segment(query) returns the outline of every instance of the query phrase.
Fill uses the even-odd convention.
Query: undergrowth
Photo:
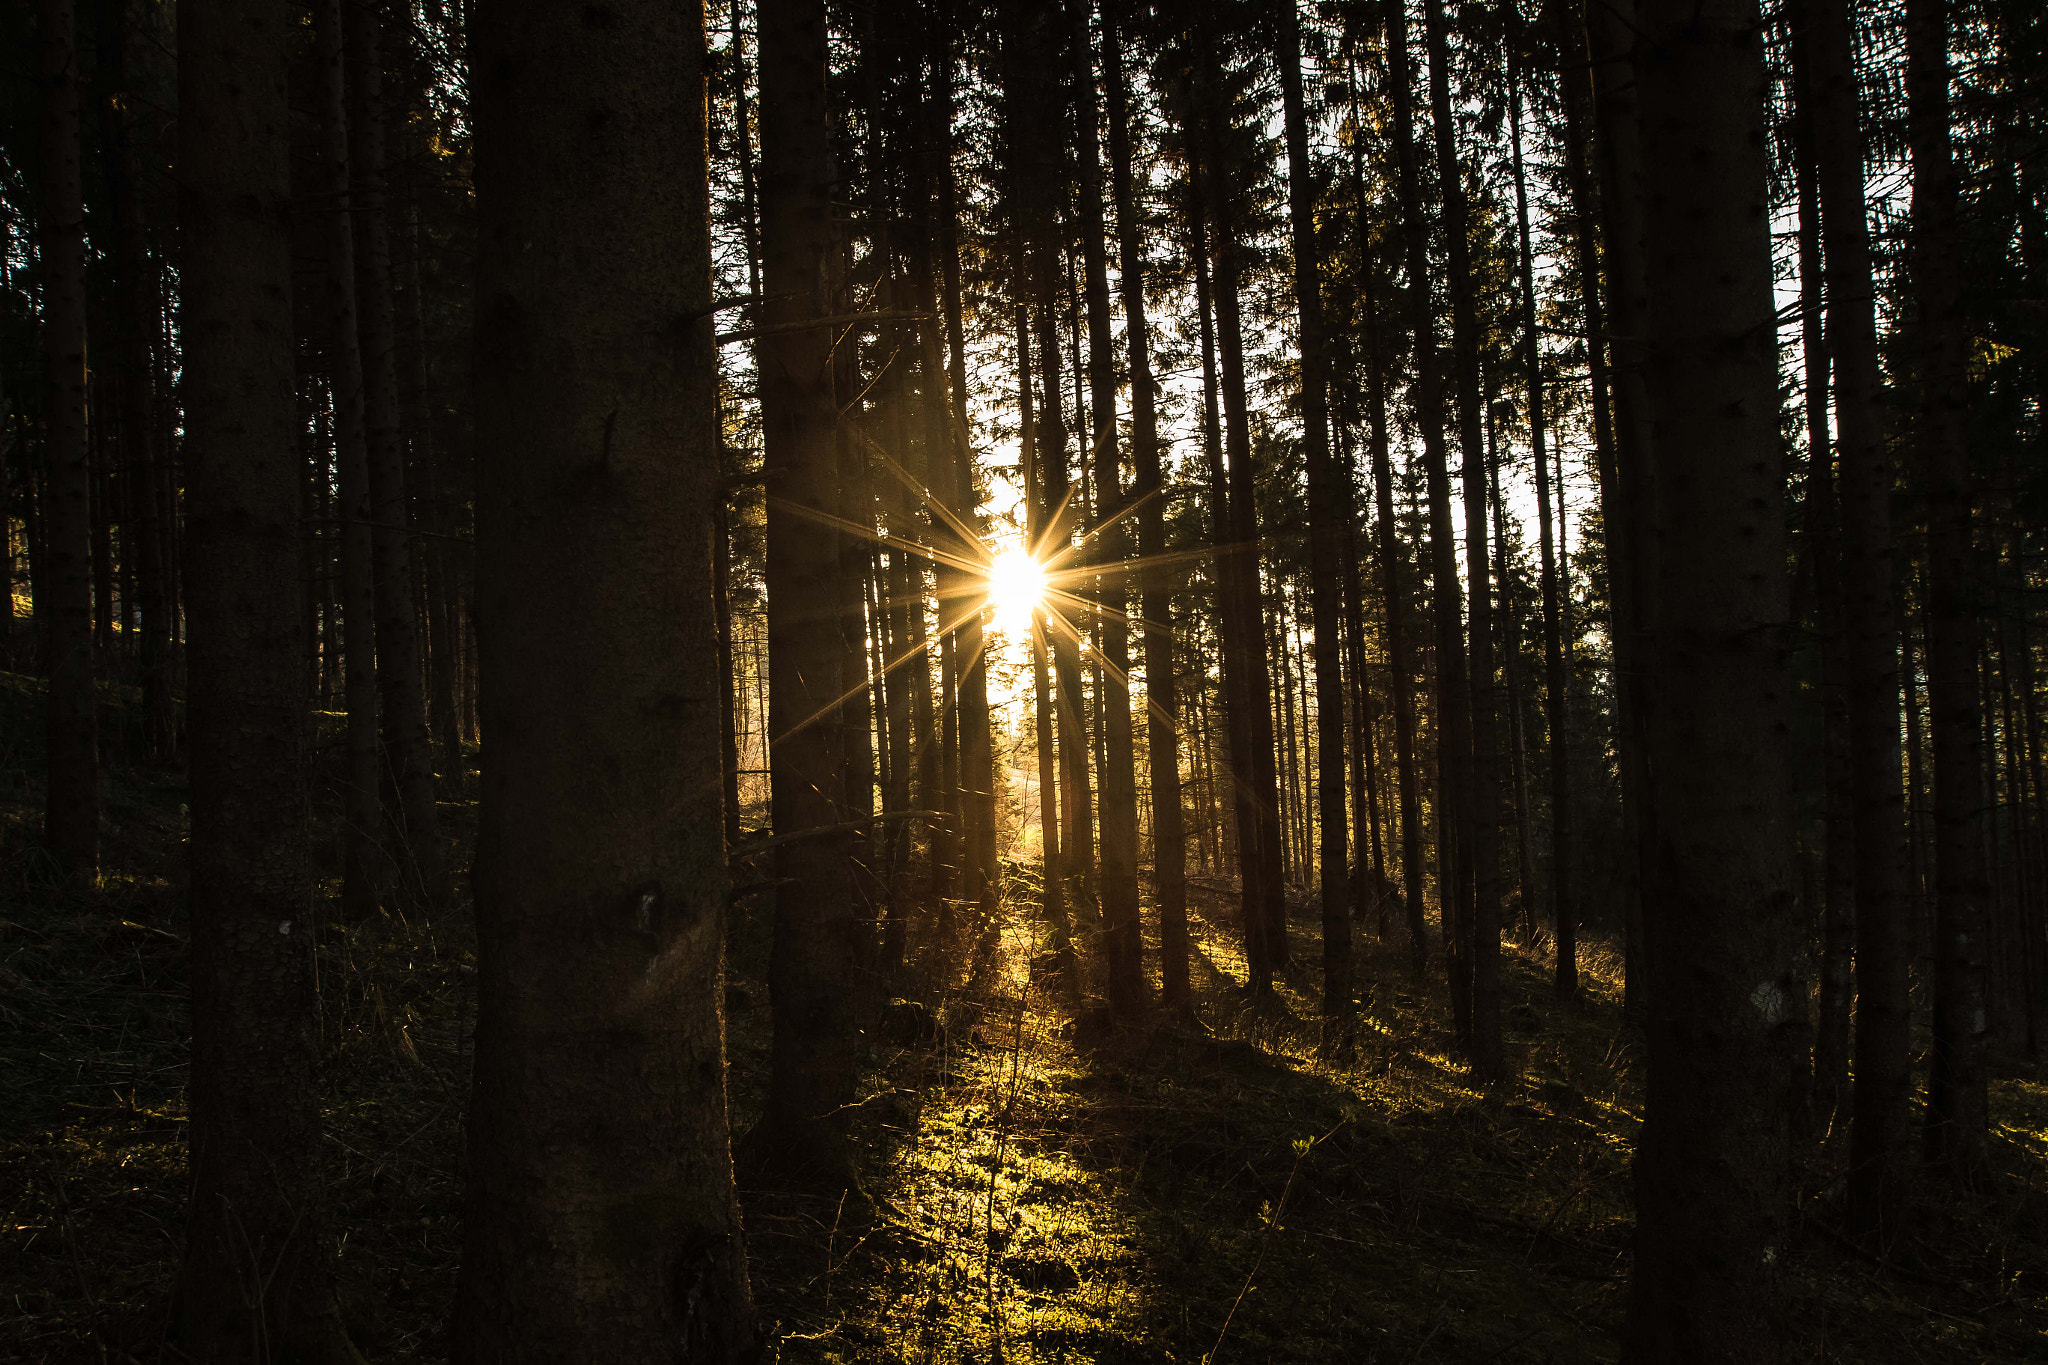
[[[865,1185],[847,1196],[743,1190],[754,1289],[772,1358],[790,1362],[1143,1361],[1595,1361],[1614,1360],[1630,1255],[1629,1151],[1640,1108],[1640,1048],[1622,1018],[1615,962],[1592,944],[1580,1001],[1557,1002],[1540,952],[1509,945],[1502,964],[1512,1084],[1488,1094],[1466,1085],[1436,973],[1411,981],[1402,948],[1361,931],[1359,1025],[1350,1041],[1327,1047],[1314,1015],[1320,960],[1311,908],[1296,906],[1289,967],[1270,1003],[1243,997],[1229,885],[1194,884],[1196,1018],[1112,1031],[1086,983],[1055,982],[1028,914],[1008,913],[971,990],[921,956],[907,980],[875,992],[855,1125]],[[173,773],[134,763],[119,741],[131,698],[109,692],[106,873],[89,891],[65,885],[40,856],[40,698],[32,680],[0,673],[0,1359],[153,1360],[182,1243],[185,1073],[183,787]],[[345,1310],[354,1339],[376,1361],[444,1358],[457,1252],[473,970],[467,906],[338,925],[324,880],[322,1084]],[[1984,1196],[1922,1206],[1910,1237],[1878,1254],[1852,1244],[1836,1227],[1840,1135],[1824,1134],[1800,1171],[1802,1204],[1784,1279],[1799,1356],[1817,1361],[2048,1361],[2048,1091],[2038,1070],[2009,1065],[1994,1085],[1996,1184]],[[769,901],[750,898],[734,917],[727,996],[735,1131],[757,1116],[767,1067]],[[442,807],[457,843],[474,827],[470,789]],[[330,833],[335,812],[316,790],[314,818]],[[1016,868],[1011,890],[1029,893],[1031,868]],[[336,871],[323,839],[319,873]]]

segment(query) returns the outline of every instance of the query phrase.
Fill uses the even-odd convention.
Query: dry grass
[[[1012,917],[981,985],[924,991],[943,1034],[922,1040],[872,1027],[857,1119],[868,1196],[841,1201],[782,1189],[745,1192],[755,1291],[780,1361],[1595,1361],[1613,1359],[1629,1257],[1628,1155],[1639,1102],[1639,1054],[1622,1023],[1612,957],[1594,944],[1585,999],[1568,1007],[1552,999],[1541,957],[1511,948],[1505,966],[1510,1053],[1519,1081],[1490,1095],[1465,1085],[1439,981],[1409,982],[1400,950],[1360,942],[1361,1026],[1350,1049],[1319,1047],[1314,917],[1301,906],[1279,1008],[1248,1008],[1241,994],[1228,887],[1195,886],[1199,1028],[1166,1024],[1109,1034],[1088,995],[1069,1001],[1032,971],[1039,947],[1025,918]],[[60,884],[32,851],[40,806],[35,686],[0,676],[0,1355],[27,1361],[152,1359],[182,1238],[185,1053],[180,785],[168,774],[112,763],[108,874],[86,892]],[[471,968],[465,910],[330,927],[321,946],[331,1185],[349,1324],[373,1361],[442,1358],[456,1256]],[[1832,1230],[1833,1152],[1816,1155],[1787,1282],[1801,1356],[1821,1362],[2048,1360],[2048,1090],[2037,1071],[1997,1081],[1999,1185],[1991,1197],[1923,1209],[1917,1234],[1882,1260],[1848,1248]],[[768,903],[747,901],[733,929],[730,1005],[735,1126],[752,1121],[766,1076]],[[463,838],[471,808],[458,799],[443,810]]]

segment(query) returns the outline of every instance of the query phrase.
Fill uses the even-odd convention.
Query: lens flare
[[[1020,546],[1004,550],[995,557],[988,571],[989,600],[995,611],[995,624],[1008,638],[1017,639],[1028,635],[1033,612],[1043,602],[1047,586],[1046,569],[1026,550]]]

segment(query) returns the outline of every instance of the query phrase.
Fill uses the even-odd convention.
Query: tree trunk
[[[1209,281],[1220,360],[1223,447],[1227,463],[1227,551],[1220,555],[1219,571],[1236,584],[1223,612],[1226,628],[1234,619],[1236,646],[1227,628],[1224,641],[1225,655],[1236,658],[1237,699],[1244,718],[1242,753],[1233,755],[1236,780],[1250,825],[1240,822],[1240,864],[1255,860],[1258,871],[1247,882],[1247,929],[1260,943],[1260,958],[1248,960],[1255,994],[1269,989],[1269,971],[1286,968],[1288,958],[1272,682],[1264,645],[1259,533],[1240,312],[1241,247],[1238,241],[1238,170],[1224,151],[1224,108],[1212,37],[1203,34],[1198,94],[1204,211],[1209,233]]]
[[[1629,1360],[1770,1361],[1784,1358],[1789,1326],[1779,1318],[1777,1287],[1791,1205],[1788,1155],[1796,1062],[1804,1042],[1787,765],[1787,602],[1762,49],[1752,0],[1647,0],[1635,13],[1643,53],[1655,53],[1657,78],[1641,85],[1650,329],[1644,336],[1658,436],[1656,537],[1662,545],[1652,732],[1657,840],[1648,945],[1651,963],[1645,1116],[1635,1161],[1636,1233],[1623,1351]]]
[[[1428,492],[1429,548],[1435,640],[1438,777],[1435,801],[1438,899],[1456,1034],[1469,1041],[1471,1024],[1469,963],[1459,927],[1464,870],[1469,854],[1470,795],[1469,790],[1470,712],[1463,629],[1443,427],[1442,373],[1428,271],[1429,228],[1419,186],[1413,113],[1413,83],[1405,7],[1388,8],[1389,80],[1393,90],[1398,197],[1402,218],[1416,377],[1413,403],[1422,432]]]
[[[342,0],[318,0],[314,7],[315,52],[320,74],[323,199],[325,206],[328,367],[332,394],[339,500],[342,642],[345,664],[344,697],[347,714],[343,791],[343,916],[354,923],[377,910],[383,828],[379,793],[378,700],[371,496],[363,411],[363,367],[358,329]]]
[[[307,745],[299,568],[302,468],[297,440],[289,217],[287,66],[296,31],[290,16],[247,0],[189,0],[178,9],[182,381],[190,618],[188,718],[191,760],[192,1192],[170,1334],[179,1356],[202,1361],[358,1361],[341,1329],[325,1217],[317,1078],[320,1047],[305,787]]]
[[[1854,803],[1856,890],[1856,1014],[1849,1205],[1850,1224],[1861,1232],[1889,1232],[1902,1211],[1911,1087],[1903,816],[1899,756],[1900,697],[1890,501],[1893,478],[1878,407],[1882,388],[1874,315],[1875,282],[1864,195],[1865,166],[1848,0],[1811,0],[1809,50],[1814,162],[1822,212],[1828,343],[1833,363],[1834,409],[1839,440],[1842,571],[1850,774]]]
[[[456,1361],[751,1359],[754,1330],[727,1133],[722,973],[727,872],[719,819],[718,685],[711,594],[714,509],[721,494],[712,328],[703,9],[624,0],[603,11],[483,6],[476,31],[479,447],[494,452],[478,488],[486,763],[477,854],[478,1023],[463,1261],[452,1333]]]
[[[353,221],[358,234],[355,277],[363,379],[363,428],[369,473],[378,688],[385,778],[394,799],[386,803],[401,874],[432,904],[446,894],[424,700],[420,649],[415,613],[409,507],[398,396],[395,306],[392,281],[386,185],[386,146],[382,67],[382,12],[368,5],[348,4],[343,16],[347,58],[349,161]]]
[[[1632,47],[1631,7],[1621,2],[1586,4],[1602,182],[1600,205],[1606,261],[1606,300],[1612,335],[1615,466],[1613,484],[1617,515],[1605,516],[1605,525],[1617,540],[1620,575],[1614,581],[1617,675],[1620,681],[1620,762],[1623,790],[1639,794],[1628,822],[1634,826],[1638,887],[1645,893],[1657,873],[1652,865],[1658,834],[1652,775],[1648,770],[1650,697],[1646,690],[1654,642],[1658,548],[1653,541],[1655,447],[1645,338],[1649,324],[1640,92],[1629,55]],[[1641,1020],[1651,991],[1649,958],[1643,950],[1651,916],[1644,893],[1624,904],[1625,1016]]]
[[[149,342],[158,309],[157,273],[148,256],[141,189],[142,171],[135,101],[142,79],[140,54],[142,13],[139,0],[123,0],[117,11],[120,81],[125,96],[113,117],[112,195],[116,220],[114,253],[117,325],[113,348],[120,377],[121,423],[125,452],[128,519],[124,525],[124,564],[132,565],[139,615],[140,639],[138,657],[145,756],[160,763],[174,757],[176,716],[169,675],[169,635],[161,553],[162,526],[155,495],[159,458],[151,408],[155,385]]]
[[[1146,1006],[1149,991],[1144,970],[1138,875],[1138,822],[1134,738],[1129,695],[1130,658],[1123,565],[1131,555],[1120,464],[1116,398],[1118,384],[1107,273],[1107,235],[1099,151],[1099,124],[1088,17],[1090,6],[1084,1],[1072,5],[1071,59],[1077,108],[1076,159],[1087,322],[1089,404],[1092,420],[1088,457],[1094,477],[1093,544],[1087,559],[1108,570],[1096,576],[1093,589],[1098,627],[1096,660],[1104,676],[1096,692],[1098,730],[1103,748],[1100,777],[1100,878],[1106,993],[1111,1010],[1128,1019]]]
[[[1926,1142],[1929,1158],[1952,1179],[1969,1184],[1983,1179],[1988,1166],[1988,1110],[1985,1053],[1987,1013],[1984,990],[1988,880],[1984,865],[1975,658],[1981,607],[1974,573],[1973,490],[1966,428],[1970,398],[1965,361],[1966,322],[1961,306],[1959,203],[1951,156],[1948,87],[1949,26],[1946,0],[1910,0],[1907,10],[1909,124],[1914,182],[1912,268],[1920,316],[1923,404],[1917,427],[1917,452],[1926,489],[1928,536],[1928,716],[1933,743],[1936,901],[1933,1042],[1928,1090]]]
[[[1798,241],[1808,470],[1804,522],[1807,555],[1813,565],[1820,654],[1824,833],[1818,1014],[1813,1055],[1813,1111],[1823,1126],[1848,1117],[1855,932],[1854,813],[1847,744],[1846,670],[1840,552],[1829,413],[1830,364],[1824,328],[1819,204],[1812,155],[1812,100],[1807,87],[1809,30],[1803,21],[1793,27],[1794,115],[1792,129],[1799,202]]]
[[[849,652],[836,625],[840,613],[841,537],[815,519],[841,513],[832,331],[801,323],[833,312],[838,257],[829,201],[834,178],[826,86],[826,24],[820,0],[768,0],[759,9],[760,108],[764,326],[782,328],[760,338],[760,390],[768,486],[767,559],[772,826],[776,836],[801,836],[775,849],[776,923],[769,978],[775,1026],[767,1110],[747,1141],[794,1169],[819,1168],[827,1182],[853,1179],[844,1108],[854,1094],[856,1025],[850,967],[864,955],[853,877],[854,837],[842,827],[853,817],[845,759],[851,743],[841,695],[863,679],[848,675]]]
[[[1178,732],[1181,717],[1170,585],[1177,572],[1161,563],[1166,553],[1164,506],[1166,499],[1145,298],[1146,265],[1133,184],[1127,84],[1116,8],[1105,9],[1103,62],[1109,103],[1109,133],[1119,245],[1119,274],[1129,368],[1136,495],[1145,500],[1138,517],[1138,552],[1145,565],[1139,609],[1145,623],[1143,647],[1147,717],[1146,730],[1153,860],[1153,894],[1160,925],[1162,1002],[1169,1012],[1185,1014],[1193,1009],[1190,979],[1191,942],[1187,915],[1186,848]]]
[[[1344,532],[1352,517],[1348,481],[1341,476],[1331,444],[1327,409],[1328,349],[1322,313],[1320,259],[1315,226],[1315,178],[1308,150],[1301,67],[1300,20],[1295,0],[1287,0],[1279,20],[1279,61],[1289,170],[1289,206],[1302,373],[1302,405],[1307,464],[1314,686],[1317,713],[1315,758],[1318,800],[1318,868],[1323,937],[1323,1011],[1326,1017],[1344,1017],[1352,1012],[1352,984],[1342,662]]]
[[[1546,718],[1548,723],[1552,818],[1552,925],[1555,942],[1554,988],[1560,997],[1572,997],[1578,990],[1575,935],[1578,913],[1571,883],[1572,834],[1568,753],[1569,704],[1568,683],[1562,648],[1559,582],[1552,528],[1545,400],[1535,294],[1527,192],[1522,153],[1520,71],[1510,60],[1511,139],[1518,231],[1524,363],[1527,373],[1529,421],[1537,498],[1544,633]]]
[[[45,621],[47,692],[45,841],[64,870],[89,883],[98,870],[99,772],[96,717],[91,536],[92,470],[87,426],[86,297],[79,60],[72,0],[39,0],[38,19],[43,81],[44,178],[41,209],[44,345],[49,387],[42,555],[36,559],[37,615]]]

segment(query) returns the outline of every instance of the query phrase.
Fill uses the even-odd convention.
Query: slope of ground
[[[866,1189],[843,1200],[783,1189],[745,1191],[755,1291],[779,1361],[1595,1361],[1613,1358],[1628,1265],[1628,1147],[1637,1118],[1639,1056],[1598,959],[1582,1003],[1558,1005],[1539,955],[1508,951],[1506,1018],[1518,1082],[1490,1096],[1465,1086],[1436,977],[1410,982],[1398,946],[1361,945],[1362,1023],[1355,1045],[1330,1055],[1317,1045],[1314,919],[1302,906],[1278,1008],[1249,1009],[1238,988],[1230,887],[1196,884],[1198,1020],[1108,1033],[1090,997],[1064,998],[1043,975],[1028,917],[1011,915],[975,991],[905,990],[917,1004],[877,1009],[857,1122]],[[183,1235],[185,1042],[182,783],[129,757],[126,698],[109,694],[107,874],[93,891],[65,888],[35,850],[40,813],[40,695],[32,679],[0,677],[0,1358],[33,1361],[154,1360]],[[427,916],[403,909],[358,925],[329,924],[321,942],[329,1160],[346,1307],[354,1336],[378,1362],[442,1358],[457,1253],[472,964],[466,906]],[[1982,1199],[1924,1208],[1913,1237],[1881,1256],[1851,1247],[1834,1230],[1831,1144],[1812,1160],[1786,1284],[1803,1357],[1818,1361],[2048,1361],[2048,1093],[2038,1072],[2007,1072],[1996,1085],[1998,1185]],[[757,1111],[768,1043],[767,902],[746,901],[734,923],[730,1006],[735,1124]],[[472,825],[471,791],[443,806],[458,841]]]

